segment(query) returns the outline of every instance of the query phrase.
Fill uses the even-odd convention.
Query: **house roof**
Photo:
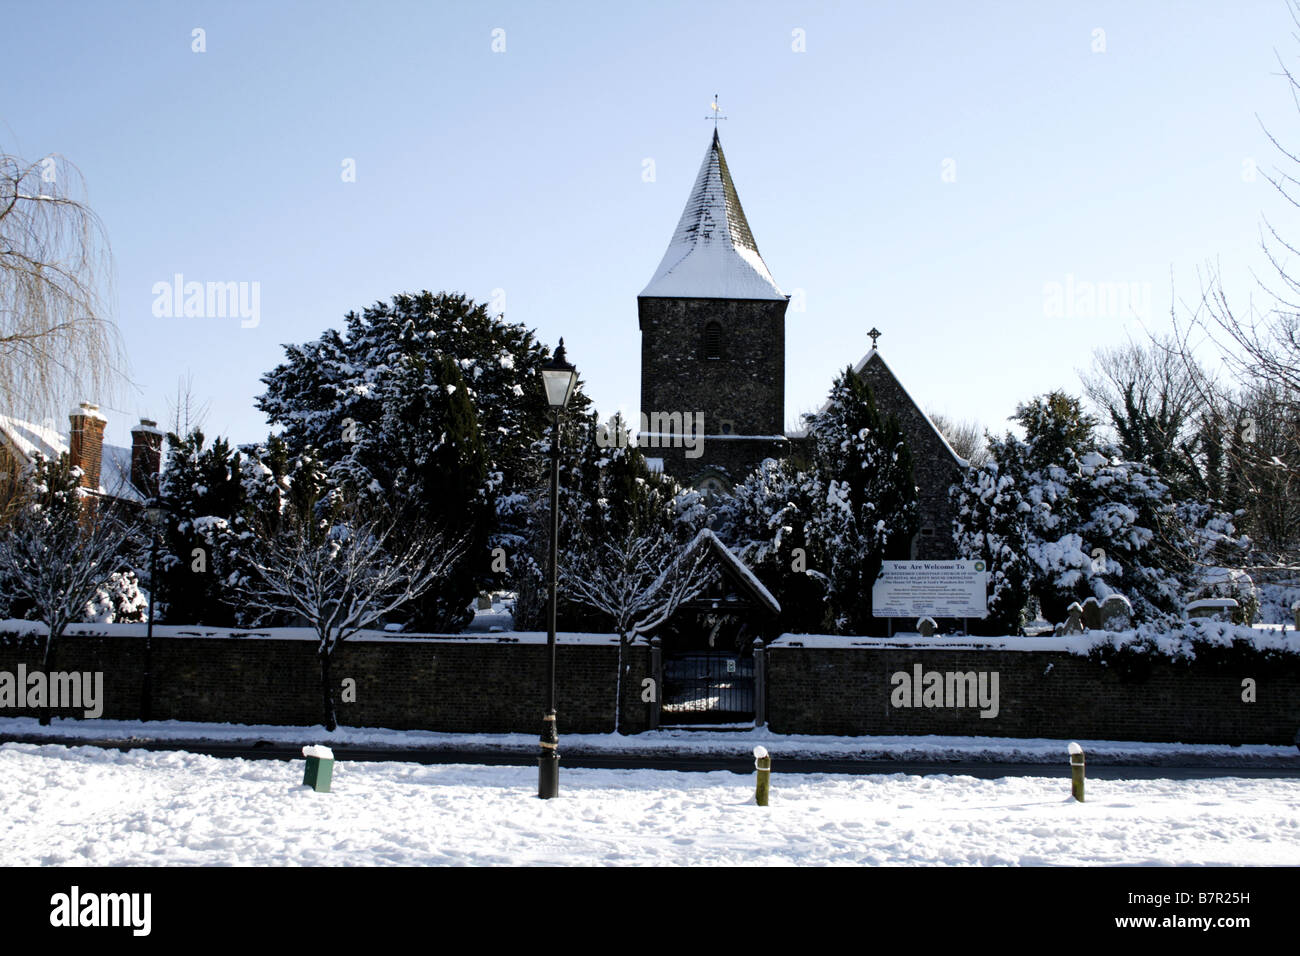
[[[0,414],[0,441],[12,448],[23,462],[30,462],[37,452],[45,458],[56,460],[70,451],[69,436],[46,425],[39,425]],[[132,448],[103,443],[101,455],[100,486],[95,490],[98,494],[144,504],[145,498],[131,481]]]
[[[641,293],[641,297],[755,299],[781,300],[786,297],[774,280],[759,252],[733,183],[716,129],[674,235],[654,276]]]
[[[873,361],[878,362],[883,370],[888,374],[930,427],[944,447],[958,464],[969,468],[970,462],[956,452],[946,438],[920,406],[886,362],[878,350],[873,347],[853,368],[854,375],[860,375],[869,363]],[[807,436],[807,428],[787,433],[789,438],[801,438]],[[815,414],[822,415],[830,405],[828,399]]]

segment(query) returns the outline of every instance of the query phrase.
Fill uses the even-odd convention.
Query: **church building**
[[[765,458],[788,456],[806,436],[785,431],[785,316],[789,300],[764,262],[742,207],[715,126],[713,136],[667,251],[637,300],[642,349],[640,401],[643,427],[637,441],[652,466],[694,487],[727,492]],[[874,329],[872,348],[853,369],[870,384],[882,414],[896,414],[912,452],[921,513],[921,527],[913,546],[914,558],[935,560],[956,557],[951,534],[953,512],[947,490],[967,466],[891,371],[877,348]]]

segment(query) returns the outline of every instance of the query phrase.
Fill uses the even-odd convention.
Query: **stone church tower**
[[[638,297],[642,350],[641,410],[643,418],[638,443],[652,466],[694,487],[728,491],[765,458],[805,451],[806,430],[784,433],[785,315],[788,301],[762,259],[744,213],[715,129],[681,219],[656,273]],[[911,557],[934,560],[955,558],[949,486],[959,481],[968,463],[959,456],[891,370],[876,347],[874,328],[872,348],[851,370],[870,385],[882,415],[896,415],[912,453],[921,521]]]
[[[784,432],[785,315],[788,301],[762,259],[745,216],[716,129],[675,232],[657,271],[638,297],[639,324],[642,336],[641,389],[642,432],[638,442],[653,466],[661,463],[665,473],[697,487],[727,490],[766,457],[785,457],[790,446]]]

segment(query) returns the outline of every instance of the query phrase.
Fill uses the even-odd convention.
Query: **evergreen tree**
[[[811,476],[799,470],[791,459],[766,459],[720,504],[717,531],[724,542],[736,552],[780,602],[782,610],[776,627],[791,632],[818,632],[828,627],[826,598],[831,579],[820,569],[830,566],[827,557],[817,551],[817,544],[807,532],[816,506]]]
[[[330,483],[363,498],[398,498],[418,504],[426,518],[445,530],[468,533],[472,555],[417,603],[420,627],[456,629],[469,619],[471,599],[477,589],[500,587],[518,574],[529,575],[531,562],[519,545],[531,536],[529,499],[549,478],[545,458],[536,452],[551,417],[540,383],[540,367],[550,354],[525,327],[489,315],[485,307],[459,295],[426,293],[400,296],[345,317],[345,332],[327,330],[316,342],[286,347],[286,361],[262,378],[267,387],[257,404],[283,430],[281,435],[291,455],[312,449],[327,466]],[[493,569],[493,548],[505,551],[510,571],[506,581]],[[566,416],[584,416],[588,400],[577,392]]]
[[[826,410],[809,418],[812,478],[810,490],[814,504],[808,531],[817,551],[827,561],[828,593],[834,624],[841,632],[870,633],[878,629],[871,612],[871,591],[885,559],[907,559],[920,521],[911,455],[895,415],[882,420],[869,385],[848,369],[835,380]]]
[[[982,467],[966,470],[961,485],[952,488],[955,500],[954,539],[958,555],[966,559],[984,560],[989,576],[988,617],[975,627],[992,634],[1018,634],[1023,629],[1035,569],[1028,555],[1030,539],[1029,515],[1031,510],[1024,494],[1027,483],[1026,464],[1023,457],[1024,446],[1009,434],[1003,441],[988,437],[990,460]]]
[[[222,437],[208,445],[202,432],[196,429],[184,437],[168,434],[167,462],[160,479],[159,498],[168,515],[157,563],[159,579],[155,596],[157,617],[172,623],[201,623],[212,626],[226,626],[236,624],[238,600],[228,590],[224,582],[236,569],[237,556],[231,547],[230,524],[240,520],[246,503],[239,456]]]
[[[958,513],[953,531],[960,555],[989,561],[991,585],[989,625],[1014,633],[1023,622],[1022,612],[1031,594],[1048,620],[1063,622],[1069,603],[1119,592],[1129,599],[1138,620],[1151,620],[1175,611],[1185,590],[1190,544],[1166,483],[1148,463],[1125,461],[1118,446],[1097,446],[1094,420],[1083,412],[1078,400],[1058,392],[1021,404],[1015,417],[1026,429],[1024,442],[1009,434],[1001,441],[990,441],[993,464],[968,474],[958,495]]]

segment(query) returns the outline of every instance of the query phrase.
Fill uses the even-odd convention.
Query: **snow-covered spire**
[[[644,297],[763,299],[785,299],[761,257],[742,208],[715,128],[711,142],[672,240],[653,278],[640,295]]]

